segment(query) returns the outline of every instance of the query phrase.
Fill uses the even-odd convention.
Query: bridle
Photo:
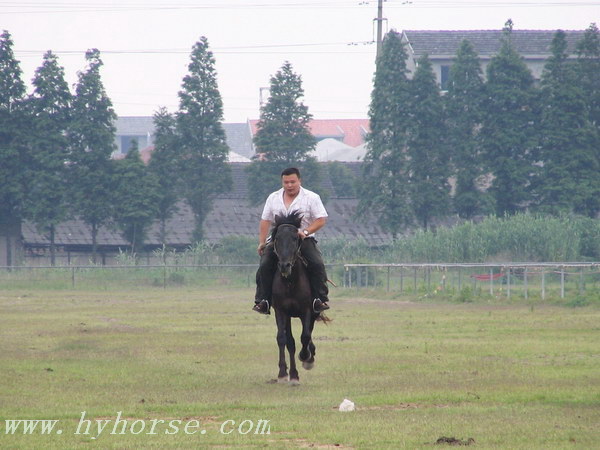
[[[279,232],[281,228],[286,227],[291,228],[297,233],[298,228],[296,226],[289,224],[283,224],[278,226],[275,234],[275,238],[273,244],[273,249],[276,256],[280,259],[279,255],[277,251],[277,241]],[[300,254],[301,244],[300,238],[297,242],[297,247],[291,262],[292,267],[293,267]]]

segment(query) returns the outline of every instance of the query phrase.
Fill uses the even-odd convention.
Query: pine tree
[[[540,210],[553,214],[577,212],[591,215],[593,211],[588,210],[589,201],[600,195],[600,192],[593,190],[594,181],[599,177],[600,166],[594,157],[595,147],[598,143],[596,131],[589,120],[589,116],[586,112],[586,100],[587,94],[582,88],[573,66],[568,60],[566,34],[559,30],[554,36],[551,46],[552,55],[545,64],[541,82],[542,104],[541,127],[541,157],[543,164],[539,180],[536,184],[536,192]]]
[[[158,181],[141,160],[136,140],[132,145],[124,159],[115,161],[114,177],[115,183],[114,188],[115,204],[113,217],[124,237],[130,244],[130,250],[133,255],[143,248],[144,241],[147,235],[147,231],[158,211],[159,191],[160,187]]]
[[[383,40],[381,53],[376,62],[376,69],[369,113],[371,130],[366,139],[368,150],[364,160],[362,177],[359,189],[359,200],[358,214],[375,213],[383,229],[390,232],[395,239],[400,230],[413,223],[414,217],[407,184],[409,170],[407,149],[412,125],[412,117],[407,107],[411,102],[411,94],[406,65],[407,54],[398,32],[390,31]]]
[[[304,95],[301,77],[293,71],[292,65],[286,61],[279,70],[270,80],[270,96],[265,105],[261,107],[260,119],[257,125],[257,130],[254,140],[256,153],[261,155],[261,160],[254,161],[248,169],[249,177],[249,199],[252,204],[258,204],[264,201],[267,196],[280,186],[280,172],[287,167],[296,166],[301,170],[304,185],[310,185],[314,190],[318,190],[319,169],[314,158],[308,155],[315,147],[316,142],[309,129],[308,125],[312,117],[307,108],[301,101]]]
[[[180,106],[176,116],[178,141],[183,163],[181,168],[183,183],[183,195],[193,212],[195,219],[194,241],[199,242],[203,237],[203,224],[212,207],[215,196],[231,187],[231,176],[230,169],[226,162],[229,150],[226,141],[224,129],[222,125],[223,115],[223,105],[217,83],[214,57],[204,36],[192,48],[191,61],[188,66],[189,73],[183,78],[182,89],[179,93]]]
[[[74,214],[80,217],[90,228],[92,240],[92,260],[95,264],[97,257],[97,238],[99,227],[107,222],[111,217],[114,200],[111,155],[114,150],[115,128],[114,124],[116,117],[101,80],[100,71],[102,64],[99,51],[95,49],[86,52],[87,70],[79,73],[72,110],[73,114],[69,134],[69,181],[71,188],[71,196]]]
[[[576,51],[577,55],[576,76],[578,84],[585,93],[586,101],[586,109],[589,122],[594,129],[594,136],[592,140],[592,145],[595,150],[590,162],[595,171],[596,176],[590,180],[590,184],[587,189],[587,194],[579,208],[580,212],[590,216],[597,216],[600,211],[600,99],[600,31],[594,22],[587,29],[582,40],[577,44]]]
[[[583,38],[576,44],[578,82],[584,90],[588,99],[588,107],[590,119],[595,126],[600,128],[600,31],[596,24],[592,23],[585,32]]]
[[[47,235],[50,242],[50,255],[51,265],[55,265],[55,227],[67,217],[67,192],[66,163],[68,154],[66,133],[69,127],[72,96],[64,77],[64,69],[59,65],[57,57],[49,51],[44,55],[43,64],[37,69],[33,81],[34,91],[27,101],[27,107],[33,121],[28,134],[28,159],[26,167],[26,176],[27,180],[24,213],[37,227],[39,231]]]
[[[412,124],[410,128],[407,151],[409,157],[408,166],[409,171],[408,178],[412,208],[415,216],[423,228],[428,229],[430,223],[433,218],[440,217],[448,213],[450,209],[450,191],[448,179],[450,175],[449,164],[449,156],[444,138],[446,134],[445,127],[445,117],[441,95],[431,63],[427,55],[423,55],[418,61],[417,68],[409,85],[411,96],[411,103],[405,106],[410,110],[412,118]]]
[[[154,137],[154,150],[147,169],[152,173],[158,183],[159,187],[157,201],[157,217],[160,223],[159,239],[164,248],[167,243],[166,238],[167,234],[166,223],[173,215],[177,210],[177,202],[179,198],[179,194],[177,188],[177,183],[173,183],[173,176],[181,165],[180,153],[177,141],[176,126],[176,121],[172,114],[169,114],[166,109],[162,108],[154,115],[155,134]]]
[[[537,93],[535,89],[533,76],[511,43],[512,23],[508,22],[505,29],[502,44],[498,54],[492,58],[487,68],[486,99],[484,106],[484,118],[482,130],[482,143],[489,169],[494,177],[489,191],[494,198],[497,215],[512,214],[525,208],[526,202],[530,199],[529,190],[532,175],[535,171],[534,162],[538,160],[537,154],[536,103]]]
[[[482,190],[481,183],[484,173],[484,164],[480,146],[481,140],[479,132],[483,118],[482,108],[484,97],[484,82],[479,58],[472,44],[465,39],[459,47],[456,57],[450,69],[450,80],[447,93],[444,98],[447,120],[447,142],[451,152],[452,169],[456,180],[456,185],[454,197],[454,207],[459,216],[466,219],[470,219],[479,214],[486,214],[490,212],[489,198]]]
[[[22,74],[19,63],[14,56],[12,39],[9,31],[4,31],[0,37],[0,238],[6,241],[2,244],[6,249],[6,261],[0,261],[0,265],[12,265],[17,260],[17,256],[12,253],[21,237],[21,221],[23,197],[25,178],[26,132],[29,128],[30,122],[23,107],[23,100],[25,93],[25,86],[21,78]]]

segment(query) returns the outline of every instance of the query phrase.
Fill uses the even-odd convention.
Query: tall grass
[[[551,217],[526,214],[518,214],[513,216],[501,217],[488,217],[479,223],[467,222],[451,228],[440,228],[434,231],[420,231],[411,236],[397,241],[387,250],[386,259],[396,262],[446,262],[450,263],[469,262],[499,262],[510,261],[553,262],[598,260],[600,256],[600,221],[582,217]]]

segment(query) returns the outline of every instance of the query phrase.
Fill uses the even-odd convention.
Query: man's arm
[[[258,254],[262,256],[265,244],[271,224],[271,222],[267,220],[261,220],[259,224],[259,237]]]
[[[327,221],[327,217],[322,217],[317,219],[313,222],[305,229],[308,233],[309,235],[315,233],[319,230],[324,227]],[[303,231],[305,230],[299,230],[299,235],[300,235],[302,239],[306,236]]]

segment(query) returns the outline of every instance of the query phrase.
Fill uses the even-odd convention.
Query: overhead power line
[[[16,1],[0,1],[0,14],[44,14],[67,13],[107,12],[178,10],[216,10],[239,9],[278,9],[301,8],[362,8],[370,5],[378,0],[306,0],[275,2],[260,1],[236,3],[231,1],[227,2],[201,4],[180,2],[174,3],[130,2],[124,1],[115,6],[114,1],[88,3],[74,2]],[[566,0],[526,1],[506,1],[458,0],[443,1],[439,0],[400,0],[387,2],[386,8],[471,8],[494,7],[545,7],[559,7],[600,6],[600,2],[589,0],[570,1]]]
[[[372,45],[374,41],[363,41],[359,42],[302,43],[288,44],[251,45],[245,46],[219,47],[212,48],[211,51],[218,54],[277,54],[282,53],[286,54],[293,53],[320,54],[337,53],[359,53],[361,52],[351,51],[343,52],[338,49],[329,51],[292,51],[288,50],[282,51],[266,51],[266,49],[289,48],[323,47],[332,46],[338,47],[343,46],[348,48],[353,47],[359,47]],[[171,49],[125,49],[101,50],[101,54],[143,54],[147,55],[156,54],[189,54],[192,48],[173,48]],[[39,55],[45,53],[47,50],[15,50],[15,54],[19,56]],[[86,50],[52,50],[53,53],[65,55],[77,54],[84,54]]]

